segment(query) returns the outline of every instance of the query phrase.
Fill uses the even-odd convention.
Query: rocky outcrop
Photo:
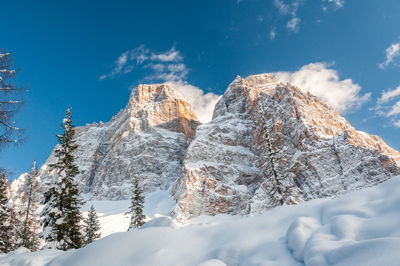
[[[282,186],[292,186],[295,198],[293,202],[333,196],[379,183],[399,173],[400,153],[387,146],[379,137],[357,131],[338,113],[314,96],[288,84],[279,83],[269,74],[249,76],[246,80],[238,77],[231,83],[220,101],[216,104],[212,121],[201,126],[187,101],[166,84],[139,85],[132,93],[127,106],[107,123],[93,124],[76,128],[76,141],[79,146],[76,152],[77,163],[84,172],[76,177],[81,191],[92,198],[117,200],[129,198],[132,178],[137,175],[146,193],[159,189],[166,190],[172,187],[172,196],[177,202],[175,212],[179,220],[183,221],[202,214],[214,215],[219,213],[238,214],[259,213],[275,205],[271,193],[276,172],[282,179]],[[48,165],[56,161],[53,153],[39,171],[39,178],[43,188],[57,180],[57,175],[49,169]],[[23,177],[13,182],[14,195],[22,194],[19,190]]]
[[[167,189],[178,178],[183,160],[188,144],[195,135],[196,128],[200,123],[188,103],[168,85],[162,84],[155,85],[139,85],[132,93],[126,108],[122,110],[108,123],[92,124],[76,128],[76,142],[78,146],[76,153],[76,163],[84,172],[76,177],[80,190],[84,193],[89,193],[93,197],[100,199],[129,199],[132,178],[138,174],[144,191],[152,191],[158,188]],[[57,175],[49,169],[48,165],[56,161],[53,152],[39,171],[39,179],[43,186],[56,181]],[[15,181],[14,189],[18,195],[18,181]]]
[[[268,188],[272,181],[272,166],[268,157],[274,156],[275,166],[279,172],[294,183],[303,200],[333,196],[381,182],[399,173],[400,153],[387,146],[380,138],[357,131],[338,113],[314,96],[288,84],[277,83],[272,76],[265,74],[248,77],[244,79],[238,77],[231,83],[224,95],[216,105],[212,121],[199,127],[195,138],[190,145],[186,154],[181,173],[173,189],[173,194],[177,202],[176,212],[179,219],[184,220],[203,214],[214,215],[218,213],[244,214],[261,212],[272,206]],[[266,146],[266,135],[270,137],[275,154],[271,155]]]

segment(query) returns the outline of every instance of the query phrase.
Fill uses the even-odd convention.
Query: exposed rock
[[[122,110],[106,124],[93,124],[75,128],[76,142],[79,146],[76,152],[76,163],[84,173],[77,176],[77,181],[81,191],[99,199],[127,199],[130,195],[131,180],[136,175],[140,176],[141,183],[145,191],[152,191],[157,188],[166,189],[176,180],[179,175],[183,158],[189,142],[195,135],[196,127],[200,124],[188,103],[169,86],[164,84],[139,85],[132,93],[126,108]],[[56,182],[57,176],[54,172],[50,171],[48,165],[56,161],[53,152],[39,171],[39,177],[44,186],[52,182]],[[18,181],[15,181],[14,190],[18,192]]]
[[[265,133],[273,136],[273,147],[277,151],[276,160],[278,169],[296,184],[302,200],[333,196],[379,183],[399,173],[400,153],[389,147],[378,137],[357,131],[338,113],[314,96],[288,84],[277,83],[269,74],[251,76],[245,79],[238,77],[231,83],[224,95],[216,105],[212,122],[198,126],[196,137],[189,146],[183,165],[181,174],[174,187],[173,194],[177,202],[176,213],[182,221],[201,214],[214,215],[218,213],[243,214],[260,212],[272,206],[267,190],[272,178],[271,165],[265,167],[268,152],[265,148]]]
[[[400,153],[387,146],[379,137],[357,131],[338,113],[314,96],[288,84],[277,83],[269,74],[251,76],[245,79],[236,77],[215,107],[213,121],[200,125],[189,104],[169,86],[164,84],[150,85],[139,85],[132,93],[128,105],[107,123],[93,124],[76,128],[76,141],[79,146],[76,152],[77,163],[84,172],[76,177],[81,191],[94,198],[116,200],[129,198],[132,177],[139,174],[142,187],[146,193],[158,189],[166,190],[173,185],[172,194],[177,203],[175,211],[180,222],[202,214],[214,215],[219,213],[240,214],[259,213],[275,205],[269,192],[273,183],[273,170],[284,178],[283,186],[294,184],[293,193],[297,201],[333,196],[364,187],[375,185],[399,173]],[[59,177],[47,167],[55,160],[53,152],[38,173],[43,189]],[[12,185],[15,197],[21,194],[19,189],[24,177],[20,177]],[[266,146],[268,138],[273,151]]]

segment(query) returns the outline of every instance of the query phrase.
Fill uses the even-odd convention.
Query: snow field
[[[156,207],[147,206],[147,213],[153,212],[153,219],[141,229],[128,232],[111,234],[81,249],[67,252],[48,250],[31,253],[20,253],[16,252],[0,256],[0,265],[47,265],[51,266],[60,265],[122,265],[193,265],[210,266],[229,265],[368,265],[399,265],[400,257],[400,177],[396,177],[377,186],[361,190],[333,199],[320,199],[293,206],[283,206],[272,209],[263,214],[245,217],[241,216],[218,215],[213,217],[203,216],[193,219],[188,225],[180,225],[165,215],[169,208],[163,193],[155,193],[151,198]],[[101,202],[93,201],[95,206],[102,215],[100,219],[105,233],[119,230],[124,231],[127,227],[128,217],[121,219],[129,204],[128,201]]]

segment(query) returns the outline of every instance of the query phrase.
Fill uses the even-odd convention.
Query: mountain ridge
[[[140,85],[133,91],[126,107],[107,123],[96,123],[76,128],[76,140],[79,146],[77,153],[77,163],[84,172],[76,178],[82,192],[93,198],[116,200],[129,198],[130,182],[133,176],[139,175],[142,186],[146,193],[160,189],[165,191],[171,189],[171,196],[178,203],[173,211],[181,222],[202,214],[214,215],[220,213],[239,214],[260,213],[271,207],[271,200],[266,193],[271,180],[271,165],[265,164],[268,159],[265,143],[265,132],[273,137],[274,147],[283,152],[277,160],[277,165],[288,174],[288,182],[296,185],[300,201],[342,194],[352,190],[377,184],[399,173],[400,153],[389,147],[379,137],[356,131],[340,114],[311,94],[302,92],[300,88],[278,82],[269,74],[250,75],[244,79],[238,76],[231,84],[215,106],[212,120],[204,125],[199,122],[189,103],[168,84]],[[55,160],[52,153],[38,173],[44,188],[58,177],[47,166]],[[12,185],[15,197],[20,193],[18,178]]]

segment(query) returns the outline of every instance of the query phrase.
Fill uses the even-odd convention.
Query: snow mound
[[[293,253],[294,258],[299,261],[304,262],[304,247],[310,237],[315,230],[320,226],[319,222],[312,218],[308,217],[301,217],[296,219],[289,228],[287,234],[288,247]]]
[[[379,265],[392,266],[399,265],[400,257],[400,192],[400,177],[395,177],[379,185],[330,200],[326,199],[312,200],[299,205],[283,206],[272,209],[263,214],[245,217],[225,215],[209,216],[202,215],[194,219],[186,226],[171,226],[174,221],[165,217],[155,216],[144,229],[112,234],[90,244],[83,248],[66,252],[51,250],[15,254],[0,255],[0,265],[60,266],[145,265],[172,265],[176,266],[221,265],[319,265]],[[120,210],[112,211],[112,205],[105,202],[96,202],[99,212],[109,213],[109,219]],[[114,219],[122,219],[115,215]],[[114,221],[114,226],[119,223]]]
[[[322,206],[319,221],[313,218],[301,217],[295,220],[289,228],[287,233],[288,245],[296,259],[308,265],[386,265],[397,265],[400,260],[400,253],[398,252],[400,245],[400,197],[398,193],[400,186],[398,178],[389,181],[378,189],[371,189],[350,195],[336,199]]]
[[[228,266],[225,263],[220,260],[214,259],[210,260],[208,260],[199,264],[198,266]]]
[[[169,227],[174,228],[175,226],[175,224],[171,217],[158,217],[153,219],[152,219],[145,223],[141,228],[141,229],[155,227]]]

